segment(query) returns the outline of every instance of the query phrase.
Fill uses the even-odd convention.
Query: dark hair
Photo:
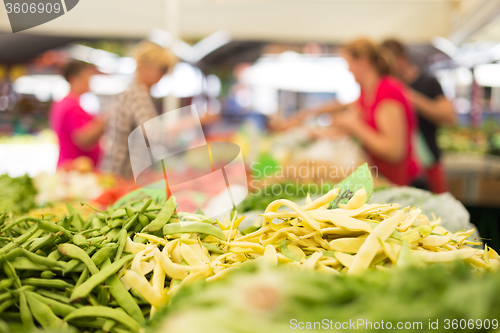
[[[397,58],[403,58],[407,59],[408,57],[407,49],[403,43],[396,39],[386,39],[381,45],[388,50]]]
[[[391,54],[383,47],[379,46],[369,39],[361,38],[344,45],[343,50],[355,59],[365,58],[371,63],[376,70],[381,76],[386,75],[390,75],[392,71],[393,58]]]
[[[72,60],[68,63],[67,63],[62,72],[63,76],[68,82],[73,78],[78,75],[83,71],[87,69],[91,69],[96,67],[95,66],[89,63],[81,61],[76,60]]]

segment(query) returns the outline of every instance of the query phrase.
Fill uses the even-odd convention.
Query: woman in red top
[[[358,39],[344,46],[342,50],[342,54],[349,66],[351,72],[361,88],[361,94],[357,101],[348,105],[339,105],[335,102],[323,105],[319,109],[304,111],[291,122],[294,123],[300,122],[303,118],[311,115],[329,112],[334,113],[333,124],[358,139],[371,158],[372,163],[383,176],[396,185],[411,185],[419,175],[419,168],[413,152],[412,138],[417,125],[416,117],[410,104],[405,96],[406,92],[403,84],[389,76],[389,65],[380,48],[368,39]]]

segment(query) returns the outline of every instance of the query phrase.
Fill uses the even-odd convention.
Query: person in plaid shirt
[[[129,155],[128,138],[133,129],[158,115],[149,92],[150,88],[160,80],[176,62],[176,58],[171,52],[156,44],[148,41],[143,41],[137,46],[133,55],[137,62],[136,74],[134,80],[126,90],[118,97],[114,108],[110,115],[106,132],[107,142],[104,157],[101,166],[101,170],[126,178],[132,177],[132,169]]]

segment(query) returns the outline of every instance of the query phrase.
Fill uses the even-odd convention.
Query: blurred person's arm
[[[309,117],[318,116],[325,113],[330,113],[334,114],[339,112],[345,110],[354,104],[355,102],[348,104],[340,104],[336,101],[332,101],[323,104],[317,107],[301,109],[287,121],[282,118],[271,119],[270,126],[273,130],[284,130],[301,125],[305,119]]]
[[[86,124],[80,128],[74,131],[72,135],[72,139],[75,144],[81,149],[85,151],[93,149],[105,131],[106,121],[104,118],[100,118],[96,117]]]
[[[389,100],[381,102],[377,108],[375,120],[378,131],[372,128],[362,120],[357,110],[352,109],[336,115],[334,118],[334,124],[347,131],[352,135],[358,138],[365,149],[373,155],[390,163],[397,163],[404,159],[406,153],[405,148],[407,144],[405,130],[407,130],[403,107],[399,102]]]
[[[409,98],[419,112],[423,117],[436,124],[443,124],[452,125],[456,123],[456,114],[453,105],[444,95],[440,95],[433,99],[430,98],[421,93],[411,89],[410,91]]]

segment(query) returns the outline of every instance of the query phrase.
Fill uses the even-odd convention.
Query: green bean
[[[225,251],[219,248],[215,245],[211,243],[208,243],[202,242],[202,245],[209,251],[213,253],[222,254],[226,253]]]
[[[66,274],[70,272],[74,272],[77,271],[77,267],[81,264],[81,261],[77,259],[72,259],[65,264],[65,268],[63,270],[64,273]]]
[[[31,252],[35,252],[39,249],[44,248],[44,247],[52,244],[58,236],[62,235],[61,234],[57,234],[51,233],[50,234],[44,237],[38,239],[34,241],[30,244],[29,249]]]
[[[47,256],[49,259],[58,260],[64,256],[56,249],[57,250],[54,250]]]
[[[25,233],[14,240],[13,241],[2,248],[0,248],[0,255],[2,255],[10,251],[18,246],[22,244],[30,238],[38,229],[38,225],[34,225],[29,229]]]
[[[56,316],[49,306],[45,304],[37,299],[31,294],[27,292],[26,297],[27,301],[34,317],[41,326],[46,329],[55,328],[59,328],[63,327],[64,322]]]
[[[12,261],[16,259],[22,252],[22,248],[18,247],[3,255],[4,256],[0,257],[0,260]]]
[[[18,276],[17,276],[15,268],[14,268],[10,262],[6,261],[4,261],[3,266],[4,271],[8,277],[9,278],[13,279],[13,283],[16,288],[21,288],[22,285]]]
[[[123,208],[118,208],[120,209],[115,210],[111,216],[112,219],[121,218],[127,215],[126,212],[127,211]]]
[[[124,228],[128,230],[130,230],[135,224],[137,222],[138,216],[139,213],[137,213],[133,215],[134,216],[130,218],[124,222]]]
[[[85,205],[89,207],[95,211],[102,213],[107,223],[107,219],[108,219],[104,211],[97,209],[90,205],[86,203],[80,202],[81,207],[82,206]]]
[[[49,298],[43,296],[34,292],[26,292],[26,293],[31,295],[32,297],[45,304],[49,306],[55,315],[65,317],[77,309],[69,304],[65,304],[56,300]]]
[[[5,311],[0,313],[0,318],[10,321],[14,321],[19,322],[21,321],[20,313],[18,312],[11,312]],[[10,333],[10,329],[8,332]]]
[[[19,296],[19,304],[21,320],[24,328],[27,331],[31,330],[35,325],[34,324],[33,317],[30,309],[27,302],[26,297],[24,293],[20,293]]]
[[[158,214],[148,213],[144,213],[145,216],[151,221],[155,219],[156,219],[157,215]]]
[[[95,274],[99,272],[97,267],[87,253],[79,247],[73,244],[67,243],[57,246],[60,253],[68,257],[80,260],[82,262],[88,267],[90,273]]]
[[[80,215],[79,214],[71,216],[73,217],[71,221],[73,226],[75,230],[80,231],[84,229],[84,227],[82,219]]]
[[[42,289],[37,289],[36,292],[41,295],[58,301],[65,304],[69,304],[69,298],[66,297],[55,292],[50,291]]]
[[[155,219],[145,227],[143,228],[141,232],[155,232],[162,229],[168,222],[172,216],[176,208],[174,200],[172,195],[166,202],[162,209],[160,211]]]
[[[49,288],[60,289],[64,290],[68,288],[73,288],[73,285],[63,280],[57,279],[53,279],[47,280],[49,279],[33,278],[30,278],[22,280],[22,284],[37,287],[42,287]]]
[[[111,229],[116,228],[122,226],[123,222],[124,221],[120,218],[119,218],[112,220],[108,225]]]
[[[140,215],[139,213],[139,222],[143,228],[147,226],[150,222],[150,220],[145,215],[141,213]]]
[[[69,217],[68,216],[64,216],[61,222],[61,226],[66,229],[70,229],[71,225],[71,222]]]
[[[33,217],[27,216],[16,220],[2,228],[0,232],[4,233],[5,232],[9,230],[13,227],[21,223],[22,222],[28,221],[32,222],[36,222],[38,219]],[[4,215],[5,217],[5,214]]]
[[[89,320],[81,320],[83,321],[78,320],[74,320],[71,324],[78,327],[83,327],[88,328],[88,327],[97,329],[102,328],[106,320],[98,318],[96,319],[91,321]]]
[[[136,332],[138,331],[140,327],[138,323],[131,317],[121,310],[117,309],[113,309],[108,307],[98,306],[93,307],[87,306],[76,310],[69,315],[64,318],[65,321],[70,321],[73,319],[85,317],[99,317],[111,319],[124,325],[130,329]]]
[[[4,301],[4,302],[0,304],[0,313],[1,313],[16,303],[15,300],[11,299],[10,300]]]
[[[140,323],[144,323],[145,319],[141,312],[140,308],[130,293],[126,289],[123,284],[118,278],[116,274],[112,274],[108,279],[106,279],[105,283],[108,287],[110,293],[114,298],[120,307],[121,307],[133,318]],[[109,260],[105,260],[107,261],[103,265],[103,269],[111,264]]]
[[[211,235],[222,240],[225,240],[225,236],[222,230],[212,225],[207,223],[197,222],[178,222],[176,223],[169,223],[163,227],[163,232],[164,236],[173,234],[188,233],[195,233],[206,234]]]
[[[122,254],[123,254],[123,250],[126,244],[127,238],[127,230],[124,228],[122,228],[119,233],[118,236],[118,246],[117,251],[115,255],[114,261],[116,261],[120,259]]]
[[[4,279],[0,281],[0,291],[1,291],[8,288],[13,284],[14,280],[13,278],[7,278],[9,279]]]
[[[81,285],[75,288],[74,289],[70,298],[70,302],[74,302],[80,299],[85,297],[98,285],[104,282],[108,278],[119,270],[127,263],[132,260],[135,254],[131,254],[122,258],[108,266],[104,268],[98,273],[91,277]]]
[[[0,294],[0,302],[3,302],[12,298],[13,296],[14,295],[10,292],[5,292],[7,293]]]
[[[58,274],[56,274],[51,271],[48,270],[44,271],[40,274],[41,278],[47,279],[51,279],[57,275]]]
[[[11,329],[10,325],[8,325],[5,321],[1,320],[0,321],[0,333],[10,333],[11,331]]]
[[[39,220],[37,224],[38,224],[39,228],[48,232],[56,233],[61,232],[65,235],[69,237],[73,237],[72,233],[63,227],[54,223],[49,221]]]
[[[130,219],[135,213],[132,209],[131,207],[125,207],[126,214]]]
[[[27,258],[35,264],[44,265],[48,267],[58,267],[63,268],[65,267],[62,263],[52,259],[35,254],[23,249],[23,256]]]
[[[42,265],[36,264],[31,261],[27,258],[23,257],[19,257],[12,261],[11,262],[12,266],[17,270],[28,271],[43,271],[48,270],[49,267]]]
[[[117,244],[113,244],[112,246],[107,246],[103,247],[96,252],[92,257],[92,260],[96,266],[97,266],[101,265],[104,261],[112,256],[117,250]]]
[[[78,234],[85,235],[89,233],[95,232],[96,231],[100,231],[101,228],[93,228],[95,229],[90,229],[79,232],[81,233]]]
[[[102,329],[104,332],[108,332],[115,326],[116,322],[113,320],[109,319],[107,320],[106,320],[102,328]]]

